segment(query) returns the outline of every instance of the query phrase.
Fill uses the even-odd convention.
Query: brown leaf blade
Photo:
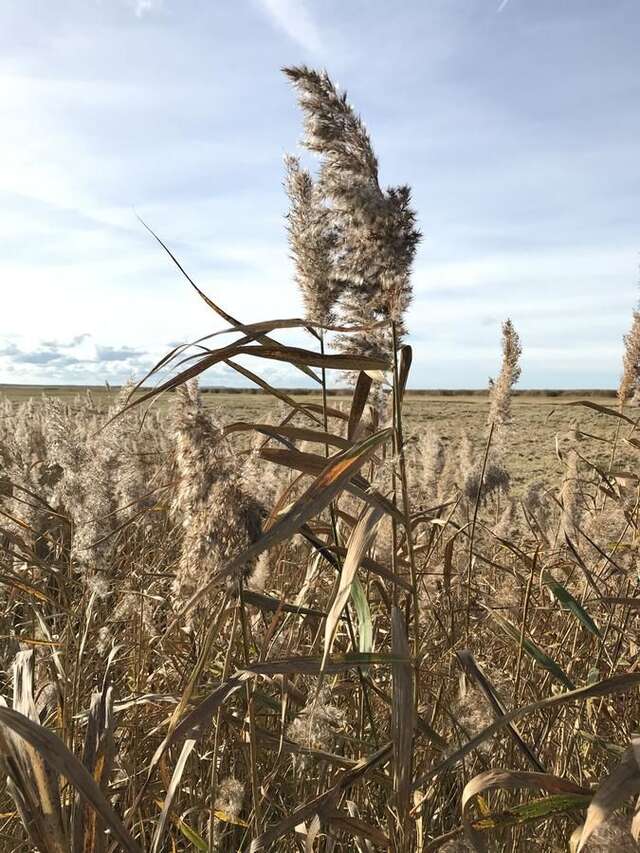
[[[85,767],[78,761],[57,736],[17,711],[4,707],[0,707],[0,727],[5,727],[21,737],[52,767],[68,779],[84,800],[91,804],[113,836],[127,853],[141,853],[141,849],[125,828],[118,816],[104,797],[97,783]]]
[[[399,849],[409,849],[411,822],[409,818],[411,799],[411,790],[413,747],[413,737],[415,725],[415,714],[413,676],[406,625],[400,607],[394,606],[392,610],[392,654],[397,660],[392,665],[392,714],[393,766],[394,791],[396,798],[399,840]]]
[[[631,796],[640,792],[640,735],[634,735],[631,739],[631,744],[624,752],[618,765],[607,778],[599,786],[589,806],[577,849],[578,853],[585,848],[590,837],[600,825],[604,823],[612,812]]]
[[[339,620],[350,595],[352,582],[361,563],[362,558],[373,542],[378,524],[384,512],[378,507],[374,507],[365,511],[361,516],[349,539],[346,556],[341,570],[339,586],[327,616],[325,624],[324,651],[323,661],[326,661],[331,651]]]
[[[470,812],[470,808],[474,798],[491,790],[500,789],[512,790],[516,789],[541,790],[553,794],[561,793],[582,794],[590,794],[588,790],[580,787],[569,781],[551,774],[520,771],[497,768],[480,773],[467,783],[463,791],[462,800],[462,816],[466,836],[473,847],[479,853],[484,853],[488,849],[485,837],[473,827]]]

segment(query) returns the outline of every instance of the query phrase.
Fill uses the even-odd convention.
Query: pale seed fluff
[[[335,232],[331,224],[331,213],[324,203],[320,191],[315,185],[309,172],[301,167],[298,159],[288,155],[285,159],[286,175],[285,185],[290,202],[288,217],[288,232],[290,249],[295,263],[295,279],[303,299],[306,319],[320,325],[330,325],[333,320],[333,309],[340,289],[339,282],[334,278],[333,263],[333,254],[335,247]]]
[[[628,334],[624,336],[623,372],[618,390],[618,399],[621,406],[636,395],[640,389],[640,309],[633,312],[632,326]]]
[[[634,840],[630,830],[631,824],[630,818],[613,813],[609,818],[596,828],[582,849],[585,853],[634,853],[640,849]],[[570,845],[572,851],[576,851],[582,831],[582,826],[579,826],[572,835]]]
[[[216,795],[215,808],[235,819],[238,818],[242,809],[244,797],[244,785],[234,777],[230,776],[223,779],[219,784],[216,791]]]
[[[242,810],[244,798],[244,786],[237,778],[230,776],[221,780],[216,790],[215,809],[231,821],[237,820]],[[211,835],[214,850],[222,850],[224,842],[223,838],[226,824],[225,819],[219,819],[214,816]]]
[[[494,444],[499,446],[503,441],[506,430],[511,422],[511,399],[513,387],[519,380],[521,372],[519,361],[522,353],[522,349],[518,335],[511,320],[507,318],[502,327],[502,363],[500,373],[496,381],[490,381],[490,408],[488,418],[488,425],[494,424]]]
[[[518,533],[518,528],[515,507],[515,501],[512,499],[508,499],[497,523],[493,528],[492,532],[498,537],[502,539],[512,540],[515,539]]]
[[[403,319],[411,298],[411,268],[420,237],[408,187],[402,186],[384,190],[380,187],[377,160],[366,128],[344,94],[340,94],[326,72],[317,72],[304,66],[284,69],[298,94],[305,121],[304,146],[321,156],[319,188],[328,203],[335,240],[335,278],[341,282],[342,294],[340,301],[341,319],[348,324],[370,326],[380,321],[394,321],[400,337],[404,331]],[[345,353],[363,353],[390,356],[389,323],[384,327],[341,336],[336,345]]]
[[[318,697],[312,696],[306,705],[288,727],[286,734],[288,739],[302,746],[320,751],[331,752],[333,748],[337,729],[344,725],[345,718],[344,711],[331,703],[328,689],[323,689]],[[293,765],[302,770],[310,766],[313,757],[301,753],[292,756]]]
[[[468,845],[464,839],[460,837],[461,838],[453,838],[446,842],[438,848],[441,853],[471,853],[472,848]]]
[[[526,520],[533,530],[534,534],[549,543],[553,537],[551,525],[553,509],[545,487],[543,483],[536,481],[529,485],[522,500],[522,504]]]
[[[491,724],[494,720],[488,701],[478,688],[468,685],[461,688],[459,696],[452,710],[453,717],[466,736],[467,741]],[[480,745],[479,750],[483,752],[488,752],[492,749],[491,738]]]
[[[510,475],[506,469],[500,461],[489,458],[484,468],[484,476],[482,471],[483,462],[478,460],[463,482],[463,493],[468,500],[473,503],[480,497],[484,502],[494,493],[508,494],[510,486]]]
[[[581,505],[579,483],[578,456],[574,449],[570,449],[567,454],[567,460],[566,469],[560,492],[560,500],[562,508],[561,515],[561,534],[572,540],[576,539],[581,518]]]
[[[222,453],[221,433],[204,409],[196,383],[188,383],[179,390],[174,418],[176,441],[176,465],[179,475],[179,483],[173,506],[174,515],[182,521],[184,533],[173,589],[179,599],[186,601],[219,571],[224,569],[224,564],[260,538],[264,511],[262,505],[246,491],[241,469],[236,458]],[[239,574],[246,576],[251,572],[253,564],[240,567]]]

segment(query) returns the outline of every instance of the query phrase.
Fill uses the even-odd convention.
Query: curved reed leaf
[[[578,853],[585,848],[589,839],[599,826],[604,823],[612,812],[632,796],[640,792],[640,735],[634,735],[631,739],[631,744],[624,752],[618,764],[613,771],[599,786],[590,803],[577,848]]]
[[[370,547],[374,540],[377,526],[384,512],[379,508],[371,508],[362,514],[349,539],[346,555],[340,574],[339,586],[326,618],[325,625],[323,661],[326,661],[331,651],[339,619],[350,596],[352,584],[364,553]]]
[[[90,773],[73,755],[56,735],[15,710],[0,706],[0,727],[6,727],[30,744],[47,763],[68,779],[82,798],[93,807],[122,847],[128,853],[141,853],[141,849],[128,832],[115,812],[102,793],[98,785]]]
[[[542,580],[550,589],[553,595],[563,607],[569,611],[576,617],[589,633],[598,638],[602,638],[600,630],[581,604],[577,601],[565,587],[561,584],[547,571],[543,571],[542,576]]]
[[[506,714],[484,729],[459,748],[453,752],[444,760],[414,781],[412,788],[415,790],[423,786],[453,766],[512,721],[541,710],[591,698],[625,693],[640,685],[640,671],[620,675],[558,695],[545,698],[518,708]]]
[[[525,636],[522,642],[524,651],[531,657],[541,666],[549,672],[569,690],[573,690],[575,686],[562,669],[554,660],[529,639]],[[492,611],[491,614],[494,620],[511,640],[518,645],[520,644],[520,632],[518,628],[509,621],[496,612]]]
[[[591,792],[565,779],[549,774],[502,769],[492,769],[477,775],[466,784],[462,796],[462,815],[465,834],[476,851],[483,853],[487,850],[486,839],[475,828],[469,814],[471,805],[474,798],[494,789],[516,789],[543,790],[549,793],[578,795],[582,798],[581,805],[585,804],[583,799],[591,797]],[[481,818],[486,821],[488,816]]]

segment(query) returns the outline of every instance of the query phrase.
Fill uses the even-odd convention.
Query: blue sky
[[[220,0],[5,0],[0,9],[0,382],[113,383],[141,373],[173,344],[223,327],[191,291],[139,223],[137,212],[167,241],[196,280],[217,301],[245,321],[300,315],[284,231],[283,154],[297,151],[302,129],[295,99],[279,68],[302,62],[327,69],[364,117],[379,157],[384,184],[410,183],[424,236],[415,264],[415,299],[408,319],[414,351],[413,387],[482,387],[498,369],[500,321],[511,315],[524,343],[522,387],[613,387],[619,378],[622,341],[638,297],[640,178],[637,153],[640,136],[640,4],[635,0],[440,0]],[[299,375],[271,363],[263,373],[279,384],[298,384]],[[207,376],[210,383],[235,384],[235,377],[222,369]]]

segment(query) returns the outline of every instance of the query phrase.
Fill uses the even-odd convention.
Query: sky
[[[141,216],[171,248],[198,284],[230,313],[247,322],[302,314],[284,229],[287,200],[282,186],[284,154],[298,152],[313,169],[318,164],[300,149],[301,121],[295,98],[280,69],[295,63],[326,69],[365,119],[378,156],[383,185],[410,184],[423,238],[414,264],[414,300],[407,319],[414,356],[410,385],[417,388],[480,388],[500,369],[500,322],[510,316],[523,339],[522,388],[613,388],[619,380],[623,338],[637,304],[640,239],[640,73],[639,0],[216,0],[3,0],[0,13],[0,383],[101,384],[139,377],[172,346],[226,326],[201,302],[141,224]],[[302,374],[269,362],[261,375],[282,386],[301,385]],[[240,378],[224,366],[207,373],[205,384],[238,385]],[[281,339],[308,346],[301,333],[282,333]]]

